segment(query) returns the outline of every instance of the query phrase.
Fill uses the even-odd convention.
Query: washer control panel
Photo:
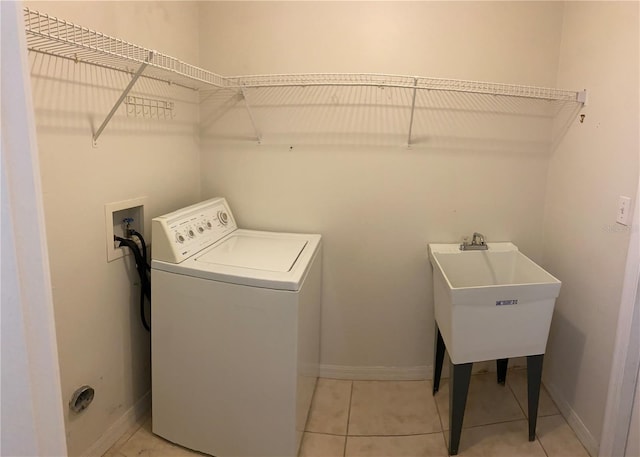
[[[152,226],[153,260],[159,260],[172,263],[179,263],[196,253],[213,244],[238,228],[227,203],[224,198],[214,198],[153,219]]]

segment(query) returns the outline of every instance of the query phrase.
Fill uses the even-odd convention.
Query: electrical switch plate
[[[117,247],[118,243],[114,241],[114,235],[124,237],[124,226],[123,221],[126,217],[134,219],[131,227],[143,235],[148,242],[148,235],[144,230],[144,208],[148,201],[148,197],[140,197],[134,199],[111,203],[105,205],[106,240],[107,256],[107,261],[110,262],[127,255],[126,249]]]
[[[628,226],[630,224],[631,216],[631,198],[626,196],[619,196],[618,211],[616,221],[617,223]]]

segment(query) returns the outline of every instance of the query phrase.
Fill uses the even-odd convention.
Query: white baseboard
[[[398,367],[370,366],[348,366],[320,364],[320,377],[327,378],[357,380],[423,380],[432,378],[432,366]]]
[[[133,427],[137,425],[141,425],[141,420],[144,418],[151,407],[151,392],[149,391],[128,410],[86,451],[82,455],[89,457],[100,457],[104,454],[128,431]]]
[[[343,379],[352,380],[433,380],[433,366],[392,367],[382,366],[348,366],[325,364],[321,364],[319,376],[323,378]],[[472,371],[473,374],[496,371],[495,362],[491,361],[489,362],[478,362],[474,363]],[[526,367],[526,358],[515,358],[509,360],[509,368],[521,368]],[[447,358],[445,358],[441,377],[445,379],[449,377],[449,363]]]
[[[597,457],[599,453],[599,443],[594,437],[582,421],[576,412],[572,408],[560,391],[554,384],[545,382],[544,385],[550,395],[569,425],[573,430],[580,441],[592,457]]]

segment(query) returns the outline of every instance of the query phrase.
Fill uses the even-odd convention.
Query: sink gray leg
[[[540,391],[543,361],[544,354],[536,355],[527,356],[527,379],[528,401],[529,441],[534,441],[536,432],[537,417]]]
[[[451,368],[449,410],[449,429],[450,433],[449,446],[449,455],[457,455],[459,446],[469,385],[472,367],[473,363],[455,364],[451,363]]]
[[[505,385],[506,379],[506,375],[508,364],[508,358],[504,358],[506,359],[499,359],[496,361],[497,371],[497,382],[500,384]]]
[[[438,327],[437,322],[435,326],[434,359],[433,384],[433,396],[439,390],[439,386],[440,382],[443,363],[445,350],[445,346],[444,341]]]

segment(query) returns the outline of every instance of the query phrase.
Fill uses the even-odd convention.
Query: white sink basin
[[[513,243],[488,243],[488,251],[461,251],[458,244],[429,244],[429,256],[433,269],[435,317],[451,360],[454,364],[540,354],[545,351],[553,309],[562,283],[521,253]]]

